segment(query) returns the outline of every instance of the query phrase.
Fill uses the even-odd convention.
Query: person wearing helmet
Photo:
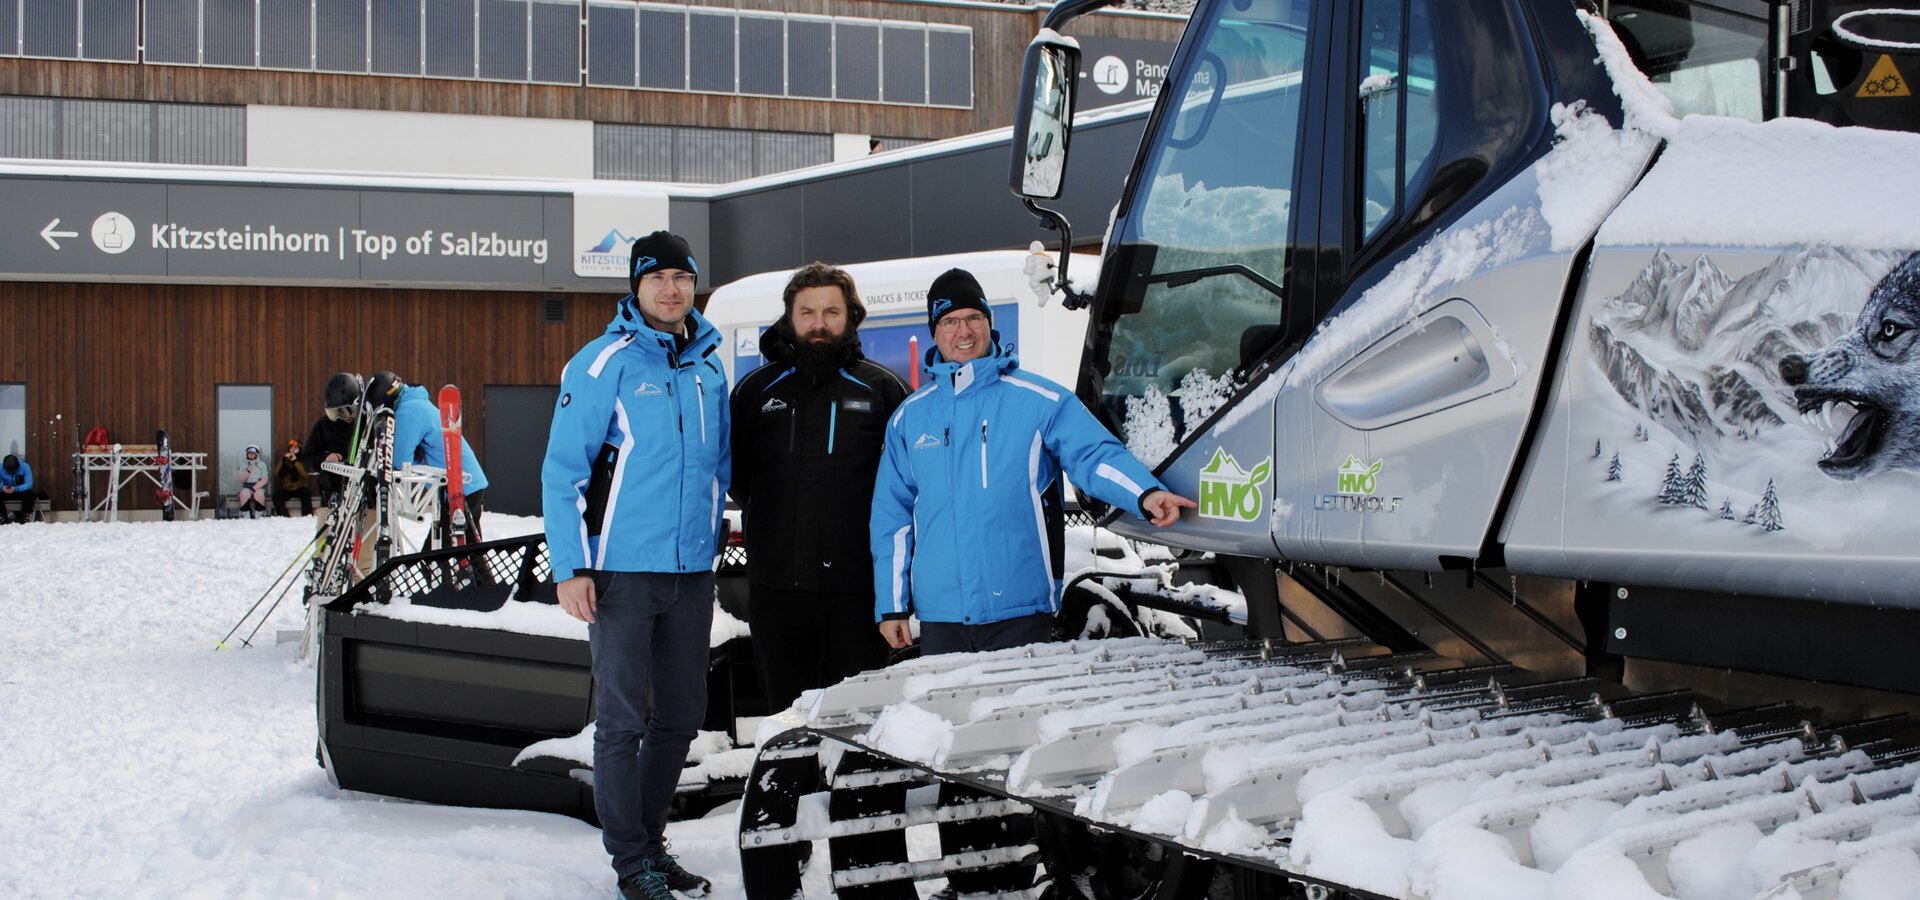
[[[334,507],[344,485],[342,477],[323,471],[322,463],[345,461],[352,448],[354,427],[360,410],[364,383],[358,374],[341,372],[329,377],[323,392],[324,414],[314,423],[300,449],[298,460],[313,477],[323,506]]]
[[[34,478],[32,470],[26,461],[13,454],[8,454],[0,462],[0,524],[11,522],[26,523],[34,513],[34,507],[41,494],[34,489]]]
[[[266,462],[260,458],[260,448],[250,444],[245,450],[244,461],[239,478],[240,489],[237,497],[239,508],[247,513],[249,518],[256,518],[269,512],[267,505],[267,484],[268,470]]]
[[[313,502],[310,473],[300,459],[300,445],[298,439],[290,439],[279,459],[275,463],[273,469],[274,480],[273,503],[277,515],[290,516],[289,503],[295,499],[301,502],[302,515],[313,515]]]

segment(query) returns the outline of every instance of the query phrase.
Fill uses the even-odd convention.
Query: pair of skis
[[[446,463],[449,544],[453,546],[463,546],[469,542],[470,532],[464,487],[463,462],[463,413],[460,392],[457,386],[449,384],[442,387],[438,396]]]

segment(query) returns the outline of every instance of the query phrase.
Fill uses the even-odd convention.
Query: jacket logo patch
[[[564,408],[570,405],[571,397],[570,392],[563,394],[560,399],[559,405]]]
[[[844,399],[841,404],[841,408],[847,409],[850,412],[871,412],[873,408],[873,401],[866,399]]]
[[[788,409],[788,405],[778,398],[771,398],[761,408],[761,412],[773,412],[782,411]]]
[[[650,382],[645,382],[635,389],[634,395],[640,397],[657,396],[663,393],[662,389],[656,385]]]
[[[928,433],[924,433],[913,443],[913,449],[918,450],[928,449],[943,446],[943,442],[940,437]]]

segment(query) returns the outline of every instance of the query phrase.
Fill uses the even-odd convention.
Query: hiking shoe
[[[662,874],[643,863],[643,868],[632,876],[620,878],[617,883],[619,897],[623,900],[676,900],[674,895],[665,878]]]
[[[712,888],[709,880],[689,872],[678,863],[677,858],[662,847],[646,860],[648,870],[662,878],[670,889],[686,897],[693,898],[704,897]]]

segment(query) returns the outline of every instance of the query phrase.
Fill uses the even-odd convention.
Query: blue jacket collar
[[[987,355],[965,363],[947,362],[940,354],[937,346],[927,351],[923,369],[930,377],[930,382],[937,386],[950,386],[956,396],[976,386],[996,381],[1003,373],[1018,368],[1017,354],[1012,347],[1002,343],[998,329],[992,331],[993,348]]]
[[[633,334],[635,344],[645,347],[657,347],[670,352],[675,349],[675,335],[652,328],[641,318],[633,294],[622,297],[615,315],[605,331],[610,334]],[[689,329],[690,339],[685,349],[678,352],[681,359],[698,359],[720,343],[720,334],[717,328],[696,309],[689,309],[684,325]]]

